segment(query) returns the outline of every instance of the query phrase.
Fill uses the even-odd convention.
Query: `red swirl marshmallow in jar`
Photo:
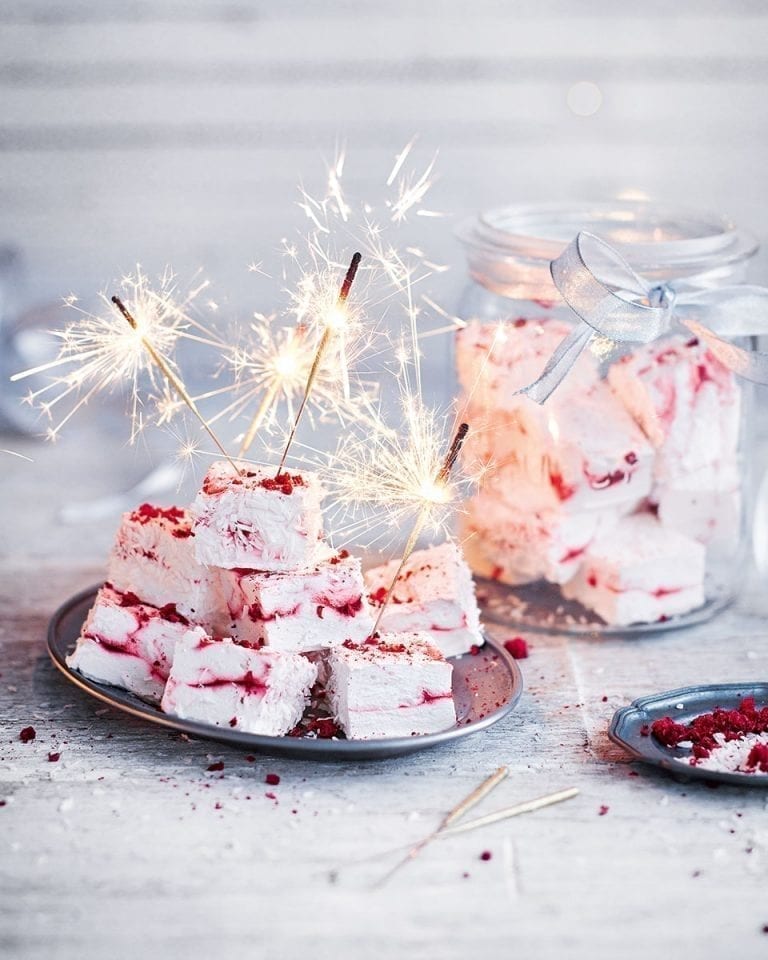
[[[243,570],[221,571],[223,600],[229,615],[229,632],[242,641],[275,649],[300,652],[310,652],[335,646],[347,640],[362,641],[369,635],[373,625],[373,619],[366,595],[360,560],[343,550],[328,556],[309,569],[289,572],[262,572]]]
[[[452,691],[452,667],[432,643],[428,634],[417,633],[387,633],[362,644],[347,642],[328,651],[326,661],[328,674],[327,689],[329,704],[336,721],[349,739],[390,738],[432,733],[451,727],[457,722]]]
[[[578,601],[584,606],[596,612],[606,623],[617,626],[656,622],[699,607],[704,603],[705,549],[703,545],[673,530],[666,528],[650,513],[643,513],[623,518],[609,530],[596,538],[586,550],[579,571],[563,588],[564,597]]]
[[[141,602],[137,596],[119,591],[107,583],[98,592],[73,652],[67,659],[67,665],[92,680],[127,690],[148,701],[159,703],[171,668],[176,642],[189,631],[189,623],[172,604],[159,608]]]
[[[164,508],[146,503],[124,514],[108,560],[108,580],[119,590],[135,594],[147,603],[156,606],[174,603],[178,611],[190,621],[208,626],[216,622],[221,605],[217,573],[195,560],[193,518],[188,510],[175,507]]]
[[[173,664],[162,699],[161,710],[180,718],[265,736],[283,736],[298,724],[309,701],[310,690],[317,677],[317,666],[299,654],[252,648],[228,638],[211,638],[200,627],[185,633],[176,646]]]
[[[611,367],[607,375],[611,387],[641,427],[655,448],[654,485],[650,496],[663,523],[704,543],[739,539],[742,483],[738,450],[741,420],[741,389],[736,378],[698,338],[675,336],[636,349]]]
[[[401,633],[425,633],[445,657],[459,656],[484,643],[479,614],[471,572],[459,547],[452,541],[440,545],[414,551],[406,563],[396,583],[389,603],[382,614],[380,625],[383,631]],[[394,560],[365,572],[365,581],[374,607],[383,603],[401,560]]]
[[[195,555],[199,563],[227,569],[239,568],[266,571],[285,571],[311,567],[322,554],[323,525],[321,507],[324,491],[316,475],[310,472],[281,474],[277,479],[273,468],[240,463],[235,467],[227,461],[218,461],[211,465],[192,507]]]

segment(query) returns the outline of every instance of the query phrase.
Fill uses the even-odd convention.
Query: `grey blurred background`
[[[269,286],[255,287],[244,266],[255,259],[269,266],[279,241],[297,223],[294,203],[298,180],[318,184],[338,142],[347,142],[348,184],[363,193],[375,194],[398,149],[416,133],[424,159],[440,149],[431,206],[459,215],[504,202],[606,196],[629,191],[726,213],[764,238],[767,230],[768,4],[755,0],[644,0],[643,4],[569,0],[474,0],[354,2],[211,0],[6,0],[0,4],[0,241],[20,247],[26,267],[25,301],[44,302],[73,291],[84,295],[138,260],[150,270],[170,262],[181,271],[200,266],[235,301],[269,297]],[[430,252],[460,268],[461,258],[448,221],[437,221],[430,232]],[[448,294],[462,282],[459,269],[443,281]],[[764,251],[754,275],[766,274]]]
[[[15,261],[0,260],[0,335],[3,330],[3,295],[10,294],[5,331],[20,313],[32,328],[45,329],[62,321],[61,297],[73,292],[86,301],[138,261],[152,274],[171,263],[183,278],[204,267],[223,318],[280,306],[280,242],[306,223],[296,204],[298,183],[319,193],[337,146],[347,144],[346,185],[351,195],[378,200],[395,154],[416,134],[414,164],[421,170],[439,150],[430,206],[451,215],[439,220],[413,217],[401,232],[453,269],[435,276],[427,291],[450,311],[465,284],[461,249],[453,237],[453,224],[468,213],[504,203],[636,195],[726,213],[765,242],[767,237],[768,4],[759,0],[646,0],[641,4],[590,0],[488,0],[313,2],[306,0],[0,0],[0,243],[18,251]],[[126,503],[157,495],[160,489],[131,489],[177,445],[164,431],[149,430],[130,448],[123,402],[94,403],[69,424],[58,445],[2,434],[20,405],[7,376],[23,364],[0,338],[0,446],[26,453],[35,464],[5,456],[0,479],[18,474],[51,525],[64,516],[71,500],[118,515],[112,494],[127,490]],[[451,395],[450,337],[430,340],[425,359],[429,382]],[[101,564],[113,523],[93,521],[88,537],[73,539],[72,552]],[[752,278],[768,281],[768,253],[764,249],[753,265]],[[45,426],[25,407],[24,428],[39,433]],[[5,283],[15,265],[23,265],[23,282]],[[255,260],[264,273],[246,269]]]

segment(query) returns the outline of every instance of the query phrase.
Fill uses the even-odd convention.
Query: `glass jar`
[[[744,456],[751,417],[751,388],[727,369],[682,325],[647,345],[618,344],[596,336],[552,396],[542,406],[515,392],[536,379],[557,345],[578,321],[553,284],[548,267],[580,230],[595,234],[614,245],[639,275],[654,284],[709,288],[742,282],[757,242],[726,219],[642,202],[617,201],[599,204],[516,206],[494,210],[461,224],[457,233],[465,247],[471,281],[457,311],[466,325],[456,333],[456,363],[470,437],[463,452],[465,467],[483,476],[462,517],[460,533],[488,618],[533,628],[573,632],[645,632],[705,621],[732,599],[743,578],[748,552],[749,465]]]

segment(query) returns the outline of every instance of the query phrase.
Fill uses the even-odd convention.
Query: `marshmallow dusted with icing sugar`
[[[172,603],[161,609],[140,602],[134,594],[120,592],[107,583],[98,592],[73,652],[67,659],[68,666],[94,681],[109,684],[129,691],[150,702],[159,702],[171,668],[176,642],[190,630],[187,620],[177,612]]]
[[[626,626],[635,623],[651,623],[693,610],[704,604],[705,549],[703,545],[673,530],[666,528],[651,514],[640,514],[620,519],[614,527],[597,537],[585,553],[582,566],[574,578],[563,586],[563,593],[567,598],[576,600],[595,612],[609,625]]]
[[[316,475],[312,473],[283,473],[275,480],[275,468],[239,463],[237,472],[228,461],[218,461],[210,467],[193,505],[196,558],[200,563],[230,569],[238,568],[267,571],[281,571],[311,567],[322,554],[322,515],[320,506],[324,492]]]
[[[457,722],[452,691],[452,667],[432,644],[429,635],[424,633],[389,633],[362,644],[346,643],[327,652],[326,663],[328,673],[327,690],[330,707],[338,723],[349,739],[392,738],[431,733],[450,728]]]
[[[175,507],[163,508],[145,503],[133,511],[124,514],[108,560],[108,580],[120,591],[134,593],[147,603],[159,607],[174,602],[178,611],[191,621],[208,626],[215,623],[221,604],[217,575],[195,559],[192,517],[189,511]]]
[[[310,690],[317,677],[317,667],[306,658],[298,654],[252,648],[238,643],[229,638],[210,638],[199,628],[187,633],[177,644],[172,668],[162,700],[161,709],[180,718],[255,734],[283,737],[299,723],[308,702]]]
[[[380,624],[382,631],[400,633],[426,633],[445,657],[458,656],[484,643],[479,614],[471,572],[459,547],[452,541],[440,545],[414,551],[406,563],[394,589],[392,597],[381,618]],[[382,604],[400,563],[398,559],[366,571],[365,580],[374,605]]]
[[[373,617],[366,597],[360,560],[342,551],[328,556],[309,570],[294,572],[257,572],[234,570],[221,572],[222,592],[228,611],[232,635],[241,640],[275,649],[300,652],[310,652],[334,646],[348,640],[362,641],[369,635],[373,626]]]

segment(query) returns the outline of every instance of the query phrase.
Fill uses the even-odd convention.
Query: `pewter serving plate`
[[[747,682],[688,687],[644,697],[616,711],[608,731],[610,739],[638,760],[656,765],[678,776],[728,783],[743,786],[768,787],[768,774],[758,773],[719,772],[687,764],[691,751],[681,747],[671,748],[663,745],[651,735],[643,735],[642,728],[668,715],[680,724],[687,724],[701,714],[708,713],[719,707],[726,709],[736,709],[744,697],[753,697],[759,707],[768,704],[768,683]]]
[[[76,686],[113,707],[141,719],[193,736],[245,747],[254,752],[321,760],[357,760],[380,759],[407,754],[477,733],[498,722],[514,708],[522,693],[523,683],[519,667],[506,651],[489,640],[476,656],[468,655],[453,659],[453,691],[458,721],[455,726],[437,733],[400,738],[369,740],[325,739],[289,736],[277,737],[252,734],[179,719],[167,714],[122,689],[89,680],[67,666],[65,657],[72,651],[97,590],[92,588],[76,595],[63,604],[52,617],[48,632],[48,650],[55,666]]]

